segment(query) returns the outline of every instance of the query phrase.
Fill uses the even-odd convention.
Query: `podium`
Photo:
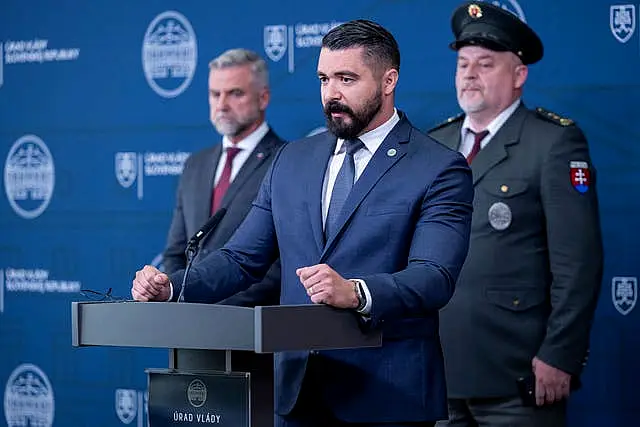
[[[254,308],[207,304],[156,302],[115,301],[111,302],[72,302],[72,345],[76,347],[99,346],[166,348],[170,350],[167,374],[196,373],[207,373],[230,377],[245,374],[250,385],[245,409],[250,421],[245,425],[268,427],[273,426],[273,353],[288,351],[312,351],[334,349],[377,347],[383,342],[380,331],[364,333],[359,326],[355,313],[349,310],[342,310],[323,305],[266,306]],[[153,398],[150,387],[150,405]]]

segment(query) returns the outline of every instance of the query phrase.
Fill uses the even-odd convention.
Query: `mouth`
[[[335,119],[343,119],[352,117],[353,113],[349,107],[336,101],[331,101],[324,107],[325,114],[328,118]]]

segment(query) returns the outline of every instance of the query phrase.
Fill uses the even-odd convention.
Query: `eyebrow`
[[[245,90],[243,88],[239,87],[232,87],[232,88],[221,90],[222,89],[209,88],[209,92],[216,92],[223,93],[223,92],[227,93],[231,92],[236,91],[244,92]]]
[[[482,60],[489,59],[494,60],[495,58],[495,56],[488,54],[484,54],[473,59],[478,60]],[[473,60],[467,56],[460,55],[458,58],[458,60]]]
[[[343,71],[338,71],[333,73],[333,75],[340,77],[346,76],[349,77],[357,77],[361,76],[357,73],[350,71],[345,70]],[[317,71],[318,76],[326,76],[327,74],[321,71]]]

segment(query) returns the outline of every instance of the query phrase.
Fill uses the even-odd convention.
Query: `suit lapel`
[[[308,206],[312,229],[313,234],[318,248],[318,252],[322,253],[325,243],[322,216],[323,190],[324,180],[330,157],[335,149],[337,138],[327,131],[325,138],[314,145],[313,153],[308,161],[307,167],[310,172],[308,194]]]
[[[507,158],[507,146],[515,144],[519,142],[520,133],[527,111],[522,103],[504,124],[490,141],[477,155],[472,163],[473,181],[474,185],[489,171]]]
[[[405,116],[401,114],[401,120],[396,126],[388,135],[376,151],[364,170],[361,176],[355,183],[345,202],[344,206],[340,215],[337,220],[335,234],[327,241],[322,254],[323,259],[335,242],[341,234],[342,230],[367,195],[390,168],[394,166],[398,161],[404,157],[408,148],[406,143],[410,140],[411,126]]]
[[[459,120],[455,125],[449,126],[438,131],[434,133],[433,137],[443,144],[455,151],[459,151],[461,140],[461,129],[463,121]]]
[[[202,175],[195,180],[193,192],[198,195],[203,195],[203,197],[197,197],[198,204],[195,210],[196,219],[195,223],[198,228],[205,223],[210,216],[211,204],[212,202],[214,182],[216,170],[222,151],[222,144],[218,143],[209,152],[207,157],[203,165],[203,170],[197,172]]]
[[[230,185],[222,200],[221,207],[227,207],[232,202],[234,198],[241,190],[244,184],[256,171],[263,162],[272,154],[274,146],[273,141],[275,134],[272,130],[270,130],[262,139],[247,159]]]

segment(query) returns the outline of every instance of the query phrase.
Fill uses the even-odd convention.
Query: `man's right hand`
[[[166,301],[169,299],[171,291],[171,285],[168,276],[153,266],[145,265],[143,269],[137,271],[134,279],[131,293],[134,300],[139,301]]]

